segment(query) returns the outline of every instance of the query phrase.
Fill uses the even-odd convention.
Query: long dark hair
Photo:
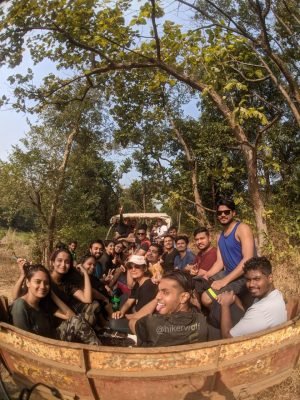
[[[73,259],[71,254],[69,250],[64,248],[62,249],[58,249],[53,252],[50,257],[50,269],[51,273],[53,271],[53,267],[52,265],[59,253],[65,253],[69,255],[70,261],[70,271],[73,267]]]

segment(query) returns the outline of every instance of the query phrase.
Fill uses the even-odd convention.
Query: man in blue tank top
[[[217,260],[211,268],[203,277],[209,282],[211,287],[202,294],[201,299],[203,305],[210,307],[212,303],[216,298],[218,294],[225,291],[232,290],[235,294],[239,294],[245,290],[245,279],[243,275],[243,269],[244,263],[255,255],[255,247],[253,234],[251,228],[246,224],[235,220],[236,212],[235,205],[232,200],[222,199],[217,204],[217,216],[218,220],[223,227],[223,232],[219,235],[218,240]]]

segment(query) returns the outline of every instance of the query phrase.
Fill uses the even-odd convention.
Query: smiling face
[[[264,274],[259,270],[249,270],[245,275],[246,281],[246,285],[251,295],[255,298],[261,299],[262,298],[269,294],[273,289],[273,279],[272,274],[271,274],[267,276]]]
[[[106,253],[109,255],[114,255],[115,245],[113,242],[110,242],[105,248]]]
[[[132,278],[132,279],[137,280],[139,280],[144,277],[146,270],[146,265],[137,265],[133,263],[130,263],[127,268],[128,268],[129,271]]]
[[[115,249],[114,250],[116,254],[121,254],[123,250],[123,245],[122,243],[118,243],[115,245]]]
[[[163,241],[164,250],[167,251],[169,251],[173,249],[174,247],[174,241],[171,237],[167,236],[166,236]]]
[[[90,250],[91,255],[95,256],[96,259],[98,259],[102,256],[103,252],[103,245],[100,243],[99,243],[96,242],[91,245]]]
[[[176,241],[176,248],[181,254],[181,252],[184,253],[187,249],[188,244],[187,244],[185,240],[181,239],[180,239]]]
[[[156,299],[158,303],[156,309],[158,313],[163,315],[170,314],[180,311],[188,311],[188,302],[190,297],[189,293],[185,292],[183,289],[175,280],[171,279],[163,278],[159,284],[159,290]]]
[[[204,251],[208,249],[209,248],[211,244],[211,240],[210,235],[209,235],[205,232],[201,232],[197,234],[196,235],[194,238],[197,246],[200,251]]]
[[[219,205],[217,211],[217,218],[221,225],[225,226],[230,224],[233,220],[236,214],[236,212],[228,207],[224,205]]]
[[[148,250],[146,254],[146,260],[153,264],[157,263],[159,260],[159,251],[157,247],[151,245]]]
[[[66,274],[69,270],[71,266],[71,263],[70,254],[64,251],[62,251],[58,253],[55,259],[52,264],[52,268],[54,272],[61,275],[62,274]]]
[[[41,299],[45,297],[46,297],[50,290],[50,284],[48,275],[45,272],[41,271],[36,271],[32,277],[31,276],[30,280],[26,279],[26,285],[28,289],[28,294],[37,299]]]
[[[89,275],[92,275],[95,269],[96,262],[95,258],[91,256],[92,257],[87,258],[82,265],[86,270]]]

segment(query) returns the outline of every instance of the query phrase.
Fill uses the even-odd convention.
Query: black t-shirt
[[[82,290],[84,286],[84,280],[82,275],[74,268],[69,273],[64,276],[62,281],[58,284],[52,281],[51,284],[51,288],[56,295],[66,304],[74,311],[77,312],[79,307],[80,309],[82,302],[74,297],[74,293],[78,290]]]
[[[135,327],[138,341],[138,346],[145,347],[170,346],[194,343],[199,342],[206,342],[208,339],[208,326],[205,318],[202,313],[192,311],[190,312],[179,312],[167,315],[162,315],[158,314],[148,315],[138,320]]]
[[[114,263],[113,265],[112,259],[113,261],[113,256],[108,254],[105,251],[98,261],[101,265],[102,269],[102,275],[107,273],[109,269],[113,269],[116,267]]]
[[[178,254],[177,248],[176,250],[175,248],[169,253],[165,252],[162,256],[162,260],[163,262],[162,264],[164,271],[165,272],[174,270],[174,262],[175,258]]]
[[[144,282],[140,287],[138,283],[137,283],[132,287],[130,298],[132,298],[136,300],[135,311],[139,311],[142,307],[154,299],[157,293],[158,289],[157,285],[152,282],[150,278],[144,281]]]

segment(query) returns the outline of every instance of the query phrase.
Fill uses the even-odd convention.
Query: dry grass
[[[11,289],[18,276],[18,268],[15,261],[12,260],[13,251],[19,256],[30,258],[32,243],[27,237],[26,240],[10,230],[0,242],[0,266],[1,270],[0,279],[0,295],[5,295],[11,300]],[[283,292],[287,296],[300,294],[300,254],[294,249],[289,249],[285,251],[275,251],[272,261],[274,269],[274,276],[275,286]],[[256,400],[300,400],[300,365],[291,376],[283,382],[259,393],[253,398]],[[16,400],[16,389],[7,375],[5,381],[11,394]]]

